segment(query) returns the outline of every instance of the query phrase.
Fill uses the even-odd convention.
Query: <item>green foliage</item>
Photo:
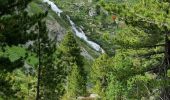
[[[18,69],[13,72],[12,74],[13,78],[15,81],[13,85],[13,87],[20,90],[20,91],[17,92],[16,95],[17,96],[19,100],[22,100],[35,99],[36,95],[36,79],[35,74],[33,70],[29,70],[29,71],[27,74],[24,70],[24,68],[20,69]]]
[[[52,40],[48,38],[48,34],[46,26],[46,23],[44,21],[40,21],[39,20],[38,25],[35,26],[38,27],[38,36],[36,37],[37,39],[34,43],[33,47],[32,48],[34,52],[37,52],[38,63],[37,76],[37,94],[39,94],[41,95],[36,97],[39,99],[47,99],[54,100],[54,98],[58,97],[58,93],[56,91],[58,87],[58,80],[60,80],[61,79],[57,79],[58,74],[56,70],[58,70],[59,69],[55,69],[55,60],[54,56],[56,49],[56,43]],[[33,54],[31,58],[30,56],[30,59],[34,58],[34,56]],[[34,63],[36,62],[31,62]]]
[[[105,97],[106,88],[108,84],[108,76],[111,71],[111,67],[112,63],[108,56],[105,54],[102,55],[94,61],[93,66],[92,64],[90,73],[91,81],[93,84],[94,84],[92,92],[93,91],[95,93],[99,94],[100,96]]]
[[[28,52],[26,47],[22,46],[24,45],[30,40],[34,41],[36,36],[35,32],[36,28],[33,26],[40,20],[46,16],[47,15],[43,13],[31,15],[28,15],[28,12],[26,11],[27,5],[32,1],[30,0],[4,0],[0,0],[0,67],[1,71],[0,74],[1,80],[0,78],[1,90],[0,97],[3,99],[7,100],[11,99],[15,100],[16,99],[24,99],[26,94],[17,95],[17,93],[21,93],[24,89],[21,88],[16,85],[15,87],[16,82],[17,84],[17,79],[15,79],[12,73],[16,70],[22,67],[26,61],[27,57],[31,55],[30,51]],[[21,74],[24,75],[24,73]]]
[[[162,47],[165,45],[159,45],[166,43],[165,39],[165,35],[169,30],[169,3],[165,1],[153,0],[145,0],[133,2],[129,1],[125,1],[121,3],[112,2],[108,2],[103,0],[101,0],[100,5],[104,8],[110,13],[112,13],[117,16],[118,29],[113,36],[112,42],[114,43],[115,47],[115,55],[113,59],[112,71],[109,77],[109,84],[107,88],[106,94],[106,98],[112,98],[113,100],[126,99],[153,99],[164,98],[165,100],[165,96],[170,97],[163,91],[169,91],[168,86],[161,86],[160,81],[164,81],[166,76],[164,73],[166,74],[167,70],[168,69],[162,70],[161,69],[168,65],[164,61],[164,57],[163,52],[167,51]],[[120,22],[123,22],[123,27],[119,27]],[[165,79],[168,81],[170,80]]]
[[[68,83],[69,81],[68,86],[68,90],[66,91],[70,92],[66,95],[71,98],[73,97],[73,98],[78,96],[79,95],[83,95],[85,93],[84,86],[83,87],[82,82],[84,82],[83,76],[81,76],[81,74],[77,65],[73,64],[72,67],[71,72],[68,77]]]
[[[125,94],[127,94],[127,98],[131,98],[134,99],[138,98],[139,99],[143,97],[145,97],[145,99],[148,98],[146,99],[150,99],[151,96],[155,96],[155,99],[158,94],[159,96],[159,92],[158,91],[154,92],[153,92],[155,87],[155,89],[160,87],[157,87],[158,83],[158,80],[155,80],[155,78],[156,76],[152,74],[147,73],[144,75],[137,75],[133,77],[128,79],[127,84],[127,91],[129,91]]]
[[[114,77],[114,75],[110,75],[110,77],[109,81],[110,81],[107,88],[106,93],[106,98],[109,100],[109,99],[112,100],[118,100],[123,99],[123,96],[120,94],[122,94],[127,90],[123,89],[125,88],[123,84],[122,86],[122,82],[121,84],[120,82],[115,80]]]
[[[75,39],[74,40],[74,35],[72,33],[68,33],[65,37],[60,46],[59,49],[61,51],[62,55],[63,55],[62,60],[67,62],[68,66],[69,65],[73,63],[76,63],[80,68],[80,69],[82,68],[83,70],[83,58],[80,54],[81,50],[80,52],[80,48],[77,43]]]
[[[83,57],[80,54],[80,49],[75,39],[73,34],[69,32],[64,38],[62,42],[59,46],[58,57],[60,60],[61,61],[59,66],[63,66],[63,68],[65,72],[66,78],[65,76],[66,83],[65,94],[63,98],[67,98],[65,99],[71,98],[75,98],[75,96],[82,95],[84,95],[86,92],[86,73],[84,69]]]
[[[53,21],[57,20],[59,24],[65,25],[66,29],[69,25],[66,20],[66,15],[69,15],[74,22],[79,26],[81,26],[82,29],[90,39],[101,45],[105,50],[107,54],[103,54],[94,61],[93,65],[90,65],[93,61],[87,58],[85,60],[81,54],[81,49],[85,49],[93,58],[98,57],[99,53],[93,51],[83,42],[79,39],[75,38],[72,33],[68,32],[61,43],[56,45],[55,40],[48,39],[48,33],[45,22],[41,20],[48,14],[43,12],[44,6],[41,0],[36,0],[32,2],[29,0],[0,0],[0,100],[31,100],[35,99],[38,86],[40,87],[40,97],[37,99],[48,100],[73,100],[80,96],[87,96],[86,86],[90,91],[90,93],[96,93],[100,95],[102,100],[153,100],[162,99],[166,100],[170,98],[168,93],[170,92],[169,81],[170,74],[169,67],[169,41],[165,40],[165,36],[170,30],[170,13],[170,2],[167,0],[91,0],[83,0],[85,1],[77,0],[52,0],[66,13],[62,13],[60,17],[50,10],[50,15],[48,15],[48,19]],[[29,41],[34,43],[28,47],[24,45]],[[116,16],[116,20],[112,20],[112,15]],[[94,15],[90,16],[89,12],[93,11]],[[83,45],[80,49],[79,45]],[[88,77],[90,80],[88,83]],[[36,84],[38,78],[38,84]]]
[[[0,73],[0,85],[1,83],[0,87],[1,91],[0,92],[0,98],[1,96],[2,100],[16,98],[15,94],[16,94],[18,90],[16,89],[11,88],[13,87],[12,83],[13,85],[14,81],[10,75],[11,74],[5,73],[2,71]]]
[[[107,32],[109,35],[113,35],[113,30],[114,32],[115,26],[114,21],[112,21],[112,15],[107,13],[107,11],[101,8],[97,1],[93,0],[86,0],[82,1],[78,0],[72,0],[68,2],[67,0],[60,1],[56,0],[55,0],[56,4],[65,12],[60,15],[69,15],[74,22],[75,22],[77,26],[81,26],[84,32],[85,32],[89,39],[101,45],[101,46],[109,55],[113,55],[115,53],[111,50],[113,50],[113,43],[111,42],[106,41],[103,37],[102,39],[103,34]],[[93,16],[90,16],[90,12],[94,13]],[[98,10],[101,13],[97,14]],[[67,19],[65,18],[63,17],[63,19]],[[70,10],[71,9],[73,10]]]
[[[9,57],[10,61],[12,61],[12,62],[20,58],[21,57],[23,57],[23,59],[26,55],[25,56],[26,52],[25,48],[20,47],[16,46],[11,46],[13,47],[7,47],[5,48],[5,52],[2,52],[3,56],[2,54],[1,56]]]

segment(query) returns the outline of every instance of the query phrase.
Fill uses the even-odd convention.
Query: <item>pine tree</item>
[[[64,39],[58,49],[61,56],[58,58],[63,61],[61,61],[61,65],[64,67],[66,75],[66,80],[65,78],[66,86],[65,95],[64,97],[68,99],[72,97],[80,95],[84,95],[86,91],[86,73],[84,69],[83,62],[83,58],[80,54],[80,49],[72,33],[69,32],[64,38]],[[76,87],[75,90],[71,90],[75,87]],[[79,79],[75,79],[75,76],[77,77]],[[80,75],[78,76],[75,75]],[[72,81],[74,80],[75,82]]]
[[[111,15],[111,13],[117,16],[117,22],[122,21],[125,23],[125,27],[119,29],[115,34],[113,41],[115,44],[115,56],[113,59],[114,64],[112,68],[113,72],[110,76],[110,80],[107,92],[108,98],[111,97],[116,100],[127,99],[149,99],[153,98],[158,99],[162,98],[162,99],[166,100],[170,98],[169,93],[169,79],[166,74],[169,68],[169,41],[168,37],[169,29],[169,15],[170,5],[168,1],[152,0],[140,0],[142,1],[137,1],[133,3],[129,1],[117,4],[112,2],[106,2],[102,1],[101,4]]]
[[[48,36],[48,32],[47,30],[45,21],[39,21],[36,27],[38,28],[38,35],[37,39],[34,44],[33,48],[34,52],[37,52],[37,56],[39,59],[38,67],[37,72],[37,94],[36,98],[37,100],[44,99],[48,99],[53,100],[58,96],[56,92],[57,91],[57,87],[59,83],[57,81],[61,79],[57,79],[58,75],[61,75],[57,73],[59,69],[55,69],[56,65],[55,64],[55,55],[54,57],[56,50],[56,44],[55,40],[51,40]]]
[[[4,54],[6,50],[7,47],[13,46],[13,45],[22,47],[28,40],[35,40],[35,37],[36,35],[34,31],[35,28],[33,28],[32,27],[40,20],[46,16],[46,14],[45,13],[32,15],[33,16],[29,16],[27,11],[25,10],[27,7],[27,5],[32,1],[30,0],[0,0],[0,52],[2,53],[0,56],[0,60],[1,64],[0,65],[0,69],[2,69],[0,73],[1,74],[0,77],[1,77],[0,82],[1,85],[6,84],[6,86],[5,87],[1,87],[1,90],[0,97],[7,97],[4,99],[8,99],[12,98],[17,91],[13,90],[13,82],[10,82],[13,80],[10,80],[10,73],[14,71],[15,69],[20,68],[24,65],[24,62],[26,58],[26,56],[22,57],[22,56],[15,60],[16,61],[11,61],[10,58],[10,56],[4,56]],[[9,95],[9,92],[11,96],[6,96]],[[32,32],[31,29],[31,27],[32,28]],[[5,90],[8,89],[8,91]]]
[[[111,65],[110,67],[111,63],[109,59],[111,59],[106,55],[108,54],[104,54],[102,55],[94,61],[93,65],[91,66],[91,70],[90,74],[91,80],[94,86],[93,87],[93,92],[98,94],[103,98],[101,99],[106,99],[104,98],[106,94],[105,94],[108,83],[107,81],[108,79],[109,72],[111,72]]]
[[[72,67],[71,72],[68,76],[68,91],[67,89],[68,93],[67,95],[66,93],[67,96],[71,98],[72,96],[73,98],[79,95],[83,95],[85,91],[86,90],[82,89],[86,87],[82,86],[82,82],[84,82],[83,77],[84,76],[81,76],[80,70],[76,64],[73,64]]]

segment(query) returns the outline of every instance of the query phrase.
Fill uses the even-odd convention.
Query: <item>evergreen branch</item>
[[[144,19],[140,21],[146,22],[152,24],[162,23],[161,24],[161,26],[168,26],[168,24],[164,22],[165,23],[159,22],[157,20],[157,22],[153,20],[147,18],[141,15],[137,14],[135,14],[137,18],[138,17],[142,19]],[[147,20],[144,20],[145,19]]]
[[[157,45],[145,46],[139,48],[155,48],[161,46],[165,46],[165,44],[159,44]]]
[[[129,49],[136,49],[149,48],[153,48],[165,46],[165,44],[160,44],[156,45],[150,45],[146,46],[148,45],[144,46],[132,47],[128,46],[130,47],[116,47],[116,49],[120,49],[124,48]]]
[[[166,72],[164,71],[167,71],[169,69],[170,69],[170,67],[167,66],[169,65],[166,65],[166,61],[165,60],[167,59],[163,59],[162,63],[160,65],[156,65],[148,68],[146,68],[144,72],[151,72],[159,74],[157,73],[161,74]]]
[[[14,70],[23,66],[23,64],[24,66],[23,57],[21,57],[18,59],[12,62],[13,61],[10,61],[9,57],[0,57],[0,70],[12,72]]]
[[[151,56],[154,55],[161,54],[165,52],[163,51],[160,51],[156,52],[151,52],[144,54],[137,55],[137,57],[146,57],[146,58]]]
[[[159,74],[166,72],[164,71],[169,69],[170,69],[170,68],[166,67],[163,67],[162,65],[160,66],[156,66],[149,68],[148,68],[143,72],[150,72],[157,73],[161,73]]]
[[[8,5],[5,7],[0,8],[0,16],[1,16],[9,12],[10,10],[15,8],[15,7],[24,5],[23,8],[26,8],[26,5],[33,0],[25,1],[25,0],[21,2],[16,2],[10,5]],[[12,12],[13,12],[13,11],[12,10]]]

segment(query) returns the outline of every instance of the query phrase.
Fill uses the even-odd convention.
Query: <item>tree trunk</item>
[[[165,40],[166,44],[165,42],[165,62],[164,66],[161,67],[164,67],[164,72],[163,76],[164,82],[164,86],[162,91],[161,96],[163,99],[164,100],[170,100],[170,87],[168,86],[168,82],[169,78],[167,76],[167,70],[169,69],[170,61],[170,40],[169,40],[167,35],[166,34]]]

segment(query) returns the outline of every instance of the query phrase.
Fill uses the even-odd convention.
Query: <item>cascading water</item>
[[[80,27],[80,32],[76,27],[76,26],[72,20],[71,20],[69,16],[67,16],[68,19],[72,27],[72,28],[76,35],[77,36],[87,42],[91,47],[97,51],[102,51],[100,52],[104,53],[104,50],[96,43],[92,41],[88,40],[88,39],[85,35],[85,34]]]
[[[48,0],[44,0],[42,1],[48,3],[51,7],[51,8],[54,12],[58,14],[59,17],[60,15],[60,13],[64,12],[58,8],[54,3]]]
[[[77,29],[75,23],[71,20],[69,16],[67,14],[67,17],[69,21],[76,36],[82,39],[88,43],[91,47],[97,51],[99,51],[103,53],[106,52],[100,47],[101,46],[96,43],[92,41],[88,40],[87,36],[85,34],[80,27],[79,30]],[[58,14],[59,17],[60,15],[60,13],[64,12],[58,8],[54,3],[48,0],[44,0],[42,1],[48,3],[51,7],[51,8],[54,12]]]

